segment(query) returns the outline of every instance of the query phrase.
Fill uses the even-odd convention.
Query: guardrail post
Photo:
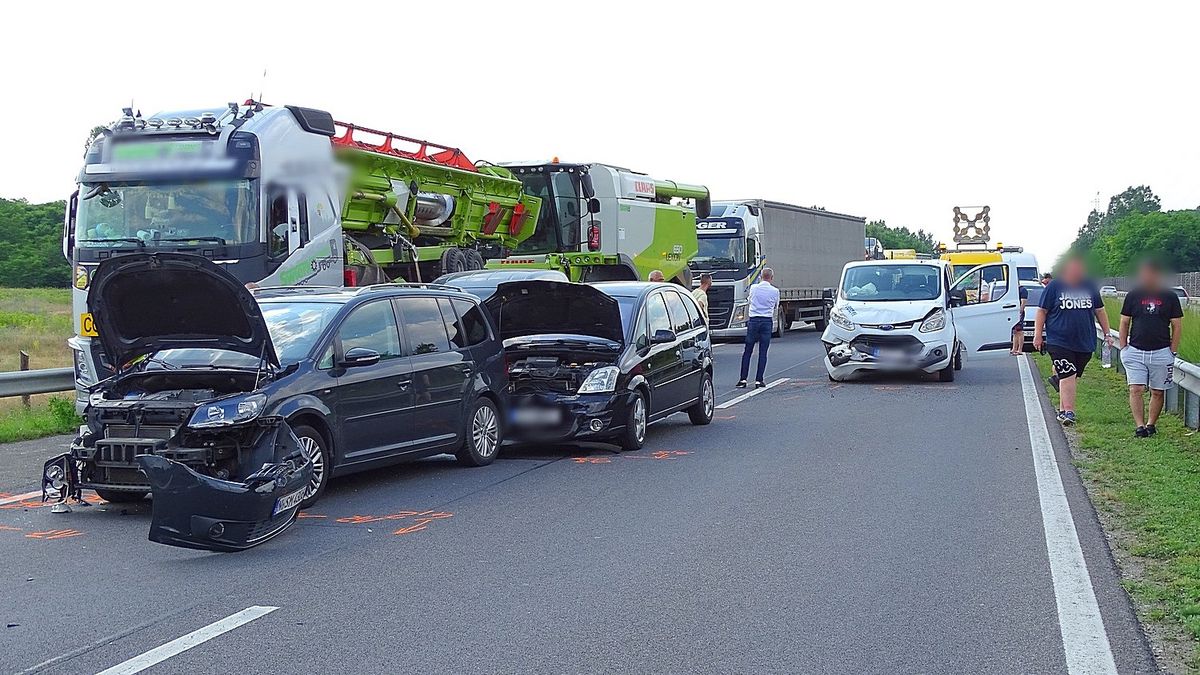
[[[1190,392],[1185,392],[1185,401],[1184,418],[1186,426],[1192,429],[1200,428],[1200,397]]]
[[[24,371],[29,371],[29,354],[23,350],[19,350],[19,370]],[[28,409],[31,407],[31,403],[29,395],[24,395],[21,397],[24,408]]]
[[[1168,412],[1179,412],[1180,408],[1179,400],[1181,389],[1178,384],[1172,383],[1165,393],[1164,409]]]

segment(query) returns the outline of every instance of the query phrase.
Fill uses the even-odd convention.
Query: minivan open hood
[[[87,307],[93,316],[100,341],[108,357],[118,369],[140,356],[170,348],[203,348],[228,350],[263,358],[271,365],[279,365],[262,313],[249,290],[239,281],[205,258],[188,254],[155,252],[121,255],[101,262],[91,280]]]
[[[623,344],[624,334],[619,306],[616,300],[592,286],[576,283],[542,280],[524,280],[500,284],[493,295],[485,301],[485,306],[499,327],[501,339],[547,334],[592,336]]]

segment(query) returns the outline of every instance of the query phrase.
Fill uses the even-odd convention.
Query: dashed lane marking
[[[192,648],[272,612],[280,608],[268,606],[252,606],[132,658],[101,672],[97,675],[133,675]]]
[[[40,499],[41,495],[41,491],[34,491],[23,494],[4,496],[0,497],[0,506],[8,504],[22,502],[36,497]]]
[[[784,377],[768,383],[763,388],[754,389],[727,401],[716,406],[716,409],[721,410],[726,409],[788,381],[788,378]]]

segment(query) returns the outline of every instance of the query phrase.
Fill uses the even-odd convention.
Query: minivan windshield
[[[934,300],[941,296],[941,271],[939,267],[932,265],[911,264],[913,265],[863,265],[848,268],[845,272],[841,289],[842,296],[847,299],[861,301]]]

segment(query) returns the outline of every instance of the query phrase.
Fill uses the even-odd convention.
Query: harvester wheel
[[[443,253],[441,257],[441,274],[444,274],[463,271],[467,269],[466,264],[466,258],[462,250],[457,248],[448,248]]]
[[[468,249],[465,251],[466,269],[471,270],[480,270],[484,268],[485,261],[477,249]]]

